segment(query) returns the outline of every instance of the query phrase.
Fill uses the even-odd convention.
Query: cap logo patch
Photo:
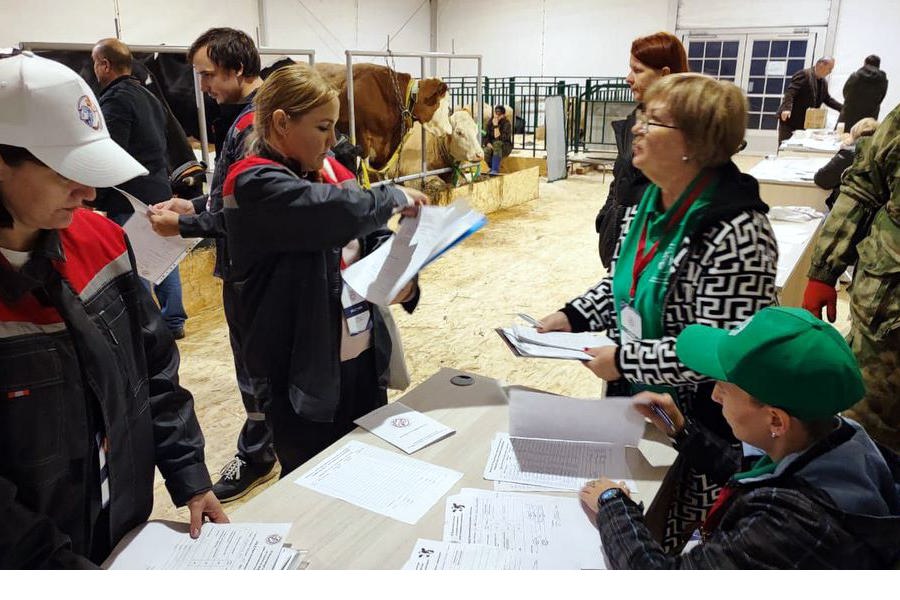
[[[79,119],[94,130],[99,130],[103,124],[98,110],[89,96],[84,95],[79,98],[77,107]]]

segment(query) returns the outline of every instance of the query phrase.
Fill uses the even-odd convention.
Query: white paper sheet
[[[507,390],[509,402],[509,435],[517,437],[599,442],[636,446],[642,436],[645,426],[644,418],[634,407],[634,402],[631,398],[619,397],[609,397],[597,400],[573,398],[512,387]]]
[[[809,157],[780,157],[761,160],[747,172],[761,182],[772,182],[797,183],[812,182],[816,172],[831,159],[827,156],[813,156]]]
[[[483,475],[486,480],[503,481],[574,491],[579,491],[587,482],[602,476],[617,480],[625,480],[629,489],[635,489],[636,485],[628,468],[623,446],[593,442],[580,442],[527,438],[515,438],[503,433],[497,433],[491,445],[491,449]]]
[[[392,402],[354,421],[358,425],[409,454],[413,453],[426,446],[453,434],[455,430],[442,424],[435,420],[398,402]]]
[[[445,509],[443,540],[449,542],[489,545],[507,550],[540,556],[542,568],[567,569],[605,569],[605,563],[601,549],[601,542],[597,530],[576,498],[513,493],[503,493],[464,488],[461,493],[448,498]]]
[[[407,562],[403,565],[403,570],[536,570],[544,568],[541,556],[480,544],[466,544],[429,540],[419,538],[416,543]]]
[[[493,490],[499,492],[527,492],[548,493],[552,492],[559,493],[559,492],[570,493],[572,490],[548,487],[536,485],[526,484],[504,481],[495,481],[493,483]]]
[[[415,524],[462,477],[462,473],[414,459],[352,440],[296,480],[297,484],[323,494],[343,500],[365,509],[410,524]]]
[[[784,286],[807,247],[811,243],[823,221],[822,217],[803,222],[769,219],[778,244],[778,259],[775,285],[780,288]]]
[[[148,206],[134,196],[118,188],[114,188],[127,199],[135,211],[126,222],[123,228],[127,234],[134,253],[139,276],[158,285],[202,239],[198,238],[185,239],[178,236],[164,237],[160,236],[153,231],[147,215]]]
[[[291,527],[291,523],[240,523],[226,524],[204,523],[199,539],[190,539],[189,524],[158,521],[146,523],[128,534],[119,544],[104,564],[104,568],[142,570],[164,569],[169,570],[186,569],[271,570],[285,567],[282,554],[283,542]]]
[[[466,202],[460,198],[451,207],[422,206],[417,217],[404,219],[394,236],[369,255],[351,265],[343,271],[343,279],[351,288],[371,302],[386,306],[398,295],[403,288],[418,272],[469,233],[481,227],[486,221],[484,215],[471,210]]]
[[[603,334],[588,332],[577,333],[563,332],[554,332],[540,333],[535,328],[516,325],[512,329],[515,336],[518,340],[532,344],[581,351],[586,348],[616,345],[613,341]]]
[[[522,341],[516,337],[512,328],[500,328],[495,330],[508,345],[513,353],[517,356],[531,358],[548,358],[586,361],[591,359],[591,356],[582,350],[575,350],[565,349],[549,346],[534,344]]]

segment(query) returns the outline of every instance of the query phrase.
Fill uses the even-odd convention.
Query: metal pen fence
[[[546,97],[560,95],[564,97],[566,117],[566,148],[571,152],[615,149],[615,140],[610,123],[627,115],[635,105],[630,88],[622,77],[553,77],[515,76],[502,78],[484,77],[481,91],[483,102],[491,106],[502,104],[512,108],[514,135],[513,146],[515,150],[531,151],[533,156],[545,149],[543,105]],[[444,77],[450,89],[454,106],[470,106],[475,110],[479,88],[475,76]]]

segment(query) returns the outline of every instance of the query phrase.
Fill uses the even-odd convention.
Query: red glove
[[[829,322],[835,322],[836,318],[836,310],[837,292],[834,286],[818,280],[810,279],[805,289],[802,306],[818,318],[822,318],[822,308],[827,306],[827,317]]]

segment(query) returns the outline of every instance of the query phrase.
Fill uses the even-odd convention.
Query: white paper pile
[[[580,333],[557,332],[539,333],[533,327],[518,326],[496,329],[496,331],[515,354],[521,357],[566,359],[575,360],[589,360],[593,358],[583,350],[587,348],[615,345],[606,335],[588,332]]]

